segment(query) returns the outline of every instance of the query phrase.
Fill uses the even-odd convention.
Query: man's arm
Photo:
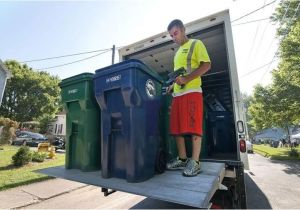
[[[189,74],[184,76],[180,76],[175,79],[175,83],[177,83],[179,85],[186,84],[196,78],[201,76],[206,73],[206,72],[210,70],[211,66],[211,63],[209,62],[204,62],[199,66],[200,67]]]

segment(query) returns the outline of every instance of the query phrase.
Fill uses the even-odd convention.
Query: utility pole
[[[115,56],[115,45],[113,45],[112,52],[112,64],[114,64]]]

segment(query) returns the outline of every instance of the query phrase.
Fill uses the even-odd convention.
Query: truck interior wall
[[[235,123],[233,113],[233,106],[230,76],[230,69],[228,60],[227,49],[225,38],[224,25],[222,24],[188,35],[190,36],[188,37],[202,40],[206,47],[211,59],[212,67],[210,71],[202,77],[202,84],[204,100],[206,111],[204,119],[206,122],[206,126],[205,135],[207,135],[207,159],[224,159],[237,160],[237,145],[235,127]]]
[[[205,115],[206,125],[206,129],[205,134],[207,138],[206,142],[207,152],[203,158],[208,159],[233,160],[237,160],[237,144],[235,128],[235,123],[233,113],[233,105],[229,67],[227,48],[225,39],[224,24],[219,24],[200,31],[195,32],[187,35],[189,38],[200,39],[205,45],[209,54],[212,64],[211,70],[202,76],[202,84],[204,100],[206,111]],[[147,65],[165,78],[168,73],[173,71],[173,58],[178,47],[171,41],[143,50],[127,56],[124,59],[138,59],[143,61]]]

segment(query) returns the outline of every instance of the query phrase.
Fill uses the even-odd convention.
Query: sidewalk
[[[66,180],[55,178],[57,179],[52,179],[45,181],[22,186],[10,189],[4,191],[0,191],[0,209],[5,209],[20,208],[25,207],[31,204],[37,203],[66,193],[88,186],[85,184]]]

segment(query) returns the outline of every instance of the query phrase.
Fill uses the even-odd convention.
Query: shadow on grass
[[[8,165],[0,167],[0,171],[10,170],[20,168],[20,167],[12,165],[14,164],[9,164],[11,165]]]
[[[272,160],[279,160],[296,161],[300,161],[300,157],[296,157],[292,156],[289,155],[290,151],[289,150],[285,151],[278,155],[279,154],[275,155],[270,154],[267,152],[259,149],[255,149],[255,153],[259,154],[267,158],[270,158]]]
[[[255,148],[254,152],[261,155],[262,156],[267,158],[270,157],[269,153],[266,152],[262,150],[256,149]]]
[[[45,176],[47,177],[40,177],[35,179],[23,181],[24,182],[14,183],[3,186],[0,187],[0,191],[6,190],[12,188],[20,186],[29,184],[43,181],[51,179],[53,179],[56,177]]]

